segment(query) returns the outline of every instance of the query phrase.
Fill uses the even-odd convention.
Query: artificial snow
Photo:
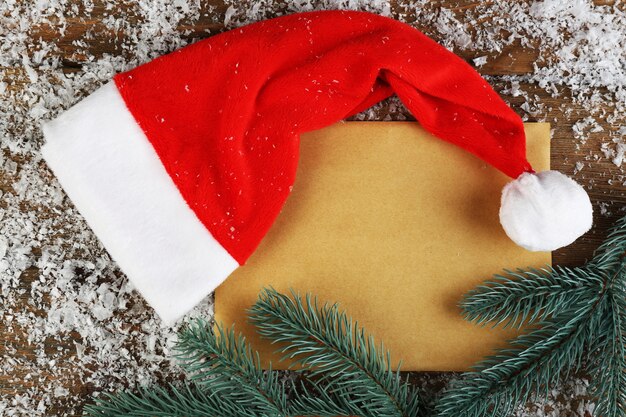
[[[409,22],[455,52],[473,52],[470,62],[486,72],[495,57],[515,44],[538,54],[528,74],[485,76],[507,100],[514,101],[525,119],[553,121],[546,115],[556,110],[571,126],[572,149],[584,149],[587,153],[571,161],[570,173],[588,188],[595,186],[585,175],[593,164],[601,164],[607,172],[594,183],[622,184],[626,142],[626,15],[618,6],[596,5],[590,0],[499,1],[470,4],[449,9],[435,7],[427,0],[372,1],[356,0],[290,1],[227,1],[221,6],[207,6],[198,0],[139,0],[120,2],[113,0],[41,0],[35,1],[3,0],[0,4],[0,268],[0,385],[0,416],[50,416],[79,414],[87,393],[146,385],[179,376],[180,370],[171,355],[178,327],[164,327],[144,301],[138,296],[69,201],[40,156],[42,141],[40,123],[67,108],[120,72],[181,47],[208,33],[189,29],[198,21],[203,28],[222,25],[231,28],[284,13],[331,8],[349,8],[367,10]],[[519,416],[587,415],[594,407],[585,397],[588,381],[573,377],[551,391],[547,405],[531,404],[517,411]],[[396,98],[354,117],[360,120],[405,120],[411,116]],[[113,32],[117,47],[96,56],[92,52],[100,37],[110,38]],[[190,316],[212,317],[212,299],[208,297]],[[559,100],[568,99],[557,109],[537,95],[538,89]],[[447,377],[419,376],[420,385],[440,385]],[[66,37],[78,26],[84,30],[68,49]],[[52,31],[59,42],[43,41],[40,31]],[[589,137],[602,138],[600,147],[589,149]],[[610,215],[609,204],[600,204],[600,215]],[[89,17],[98,11],[98,24],[93,24]]]

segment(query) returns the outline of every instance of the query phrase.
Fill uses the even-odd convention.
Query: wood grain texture
[[[90,57],[100,57],[106,54],[125,57],[132,55],[133,39],[125,39],[123,31],[109,28],[106,23],[111,13],[123,13],[128,24],[140,21],[132,0],[120,1],[117,11],[111,11],[95,0],[93,8],[85,18],[68,17],[63,28],[58,20],[51,18],[48,23],[30,28],[30,35],[58,46],[58,50],[51,54],[59,58],[65,73],[79,73]],[[588,188],[596,212],[593,229],[571,246],[557,251],[553,254],[553,262],[564,265],[580,265],[590,258],[595,249],[606,235],[611,224],[623,214],[620,210],[626,202],[623,180],[608,181],[613,178],[619,178],[620,172],[610,161],[591,159],[575,177]],[[565,88],[557,98],[532,84],[525,84],[522,89],[536,95],[544,106],[537,117],[527,121],[549,121],[553,128],[551,163],[553,168],[570,175],[574,174],[576,163],[599,153],[601,145],[616,127],[600,117],[595,118],[605,131],[590,135],[585,143],[573,139],[572,126],[578,114],[580,118],[586,117],[587,111],[572,98]],[[524,97],[515,97],[503,91],[507,86],[502,77],[513,74],[530,74],[542,53],[535,47],[516,42],[498,52],[469,48],[455,52],[472,65],[474,58],[488,56],[487,63],[476,70],[489,77],[492,84],[519,114],[523,114]],[[203,12],[196,22],[181,22],[175,29],[191,42],[228,30],[223,23],[228,4],[219,0],[202,1]],[[451,10],[459,20],[465,21],[468,12],[477,7],[483,7],[491,2],[434,0],[426,6],[430,12],[436,13],[443,9]],[[30,80],[21,67],[17,66],[3,69],[8,92],[26,89]],[[24,375],[15,375],[8,379],[0,379],[0,394],[21,393],[40,381],[24,381]],[[31,353],[24,334],[6,334],[0,326],[0,345],[17,347],[16,355],[28,357]],[[431,392],[441,390],[448,376],[439,374],[414,374],[410,377],[420,385],[428,387]],[[408,22],[416,21],[405,3],[392,2],[392,14]],[[576,410],[578,402],[587,400],[585,396],[577,395],[573,392],[563,392],[563,403],[568,405],[568,410]],[[25,290],[38,276],[37,268],[29,268],[21,277]],[[75,405],[60,401],[50,412],[72,415]],[[270,18],[290,11],[286,1],[272,8],[265,17]],[[86,399],[91,392],[90,386],[77,382],[72,392]],[[64,341],[50,340],[50,349],[62,348],[63,343],[69,344],[78,339],[79,335],[72,335]],[[416,26],[437,40],[443,42],[431,25],[422,26]],[[382,104],[376,114],[381,120],[390,112],[389,105]],[[6,192],[11,189],[11,183],[0,175],[0,189]],[[238,9],[251,7],[254,1],[239,1]],[[596,5],[615,4],[610,0],[595,0]],[[476,26],[490,24],[487,20],[471,22]],[[600,205],[608,208],[609,214],[600,215]],[[24,293],[24,308],[28,310],[28,293]],[[83,7],[81,2],[76,1],[77,8]],[[575,415],[567,412],[560,415]],[[32,314],[43,314],[40,310]],[[68,246],[72,242],[68,236]]]

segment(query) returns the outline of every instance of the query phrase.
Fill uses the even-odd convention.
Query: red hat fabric
[[[298,160],[299,134],[335,123],[396,93],[422,126],[438,137],[462,147],[514,179],[533,171],[525,156],[525,139],[522,121],[468,64],[412,27],[385,17],[355,11],[325,11],[295,14],[260,22],[206,39],[124,73],[44,127],[46,141],[42,154],[75,204],[116,261],[163,319],[170,322],[182,315],[250,257],[278,215],[294,184]],[[575,238],[590,227],[591,207],[584,193],[583,226],[575,226]],[[520,221],[509,235],[526,234],[525,224],[535,225],[534,217]],[[532,195],[544,201],[543,193]]]

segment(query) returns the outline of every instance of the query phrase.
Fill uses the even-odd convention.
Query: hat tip
[[[516,179],[505,186],[502,192],[500,212],[500,222],[507,235],[518,245],[530,251],[551,251],[569,245],[591,228],[593,219],[593,209],[588,195],[582,186],[567,176],[557,171],[550,170],[537,173],[525,172]]]

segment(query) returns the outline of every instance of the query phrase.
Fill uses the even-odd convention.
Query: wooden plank
[[[91,57],[101,58],[104,54],[123,56],[127,54],[128,45],[132,45],[132,41],[126,38],[122,29],[110,29],[105,23],[111,12],[101,5],[93,8],[88,18],[82,17],[65,17],[63,30],[58,29],[62,26],[57,17],[51,17],[48,23],[35,26],[30,29],[30,34],[33,38],[56,44],[59,50],[52,53],[61,58],[65,67],[71,71],[85,63]],[[529,48],[522,48],[517,42],[496,53],[478,50],[459,50],[455,52],[472,65],[475,58],[485,56],[489,58],[486,64],[477,69],[483,74],[490,75],[526,74],[533,70],[533,64],[539,55],[537,51]],[[202,13],[199,19],[193,22],[182,22],[177,28],[183,39],[189,42],[196,41],[227,30],[223,16],[227,8],[224,4],[214,5],[212,13]],[[447,2],[437,7],[452,6],[456,13],[460,14],[476,3],[464,6],[455,6],[456,2]],[[126,7],[126,19],[130,25],[140,22],[131,7]],[[417,28],[439,41],[437,33],[428,26],[420,27],[418,23]],[[287,12],[286,7],[278,7],[277,13]],[[409,16],[407,21],[412,22]]]

